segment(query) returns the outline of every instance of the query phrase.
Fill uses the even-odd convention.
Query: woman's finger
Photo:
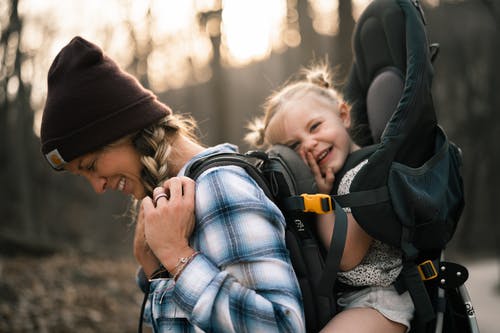
[[[163,198],[165,199],[163,200],[168,200],[169,198],[168,194],[165,191],[164,187],[156,187],[153,191],[153,197],[152,201],[155,207],[158,205],[158,201],[159,201]]]
[[[144,197],[146,198],[142,199],[141,206],[141,210],[142,210],[141,214],[145,214],[145,212],[148,212],[155,208],[155,206],[153,200],[149,197]]]
[[[195,195],[195,184],[197,183],[190,178],[184,176],[180,178],[182,183],[183,199],[191,200],[194,199]]]
[[[176,199],[182,196],[182,183],[179,177],[172,177],[165,181],[163,185],[165,192],[169,194],[169,199]]]

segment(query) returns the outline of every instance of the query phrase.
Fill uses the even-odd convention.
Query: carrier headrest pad
[[[294,182],[296,194],[309,193],[317,193],[317,187],[312,173],[309,167],[293,149],[283,145],[273,145],[267,151],[270,156],[278,156],[290,173]]]
[[[386,67],[395,67],[405,74],[406,68],[405,20],[404,14],[401,8],[395,0],[373,1],[365,10],[358,20],[354,31],[352,44],[354,49],[354,61],[356,65],[357,74],[363,90],[366,90],[376,75],[382,69]]]
[[[378,74],[377,75],[372,82],[367,92],[366,103],[367,114],[373,140],[374,143],[379,143],[383,132],[388,122],[397,106],[402,94],[404,86],[404,80],[403,75],[396,67],[387,67]]]

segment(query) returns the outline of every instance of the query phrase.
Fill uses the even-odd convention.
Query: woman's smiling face
[[[348,107],[344,104],[334,103],[324,97],[309,93],[299,98],[287,101],[271,119],[267,128],[266,133],[271,144],[283,144],[295,150],[306,162],[306,153],[310,151],[323,174],[330,167],[335,174],[340,170],[352,148],[352,143],[348,131],[350,124],[350,116]]]
[[[107,189],[115,190],[132,195],[137,199],[142,199],[145,195],[145,189],[141,180],[141,170],[143,169],[138,152],[132,145],[129,140],[125,140],[110,145],[96,152],[86,154],[73,160],[66,165],[65,169],[73,174],[85,177],[91,185],[96,193],[104,193]]]

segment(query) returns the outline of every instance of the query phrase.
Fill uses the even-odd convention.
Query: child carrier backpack
[[[357,22],[353,37],[354,60],[344,92],[344,97],[352,106],[351,112],[354,124],[354,134],[359,134],[358,143],[365,147],[350,155],[342,171],[335,176],[339,180],[345,172],[362,161],[367,161],[351,183],[349,195],[335,197],[341,206],[349,207],[358,224],[371,236],[384,242],[401,248],[403,252],[403,269],[396,283],[400,291],[409,290],[416,309],[411,332],[478,332],[475,315],[464,284],[468,277],[466,268],[458,264],[444,261],[444,249],[453,236],[464,206],[464,192],[461,174],[462,158],[460,149],[447,139],[445,132],[437,123],[432,97],[433,62],[437,56],[438,44],[428,44],[424,14],[418,0],[374,0],[364,11]]]
[[[403,253],[403,269],[396,284],[399,292],[409,291],[416,309],[411,332],[478,332],[474,311],[464,284],[468,277],[467,269],[461,265],[444,261],[443,251],[454,233],[464,206],[463,185],[460,169],[462,160],[460,149],[447,139],[445,132],[437,123],[431,92],[433,72],[432,62],[437,54],[437,45],[428,45],[424,14],[417,0],[373,0],[357,21],[353,37],[354,60],[344,92],[346,100],[351,103],[354,120],[365,133],[361,149],[350,155],[344,167],[334,178],[340,180],[343,174],[362,161],[368,160],[353,180],[347,195],[318,195],[311,171],[294,151],[284,146],[276,145],[265,151],[251,151],[244,154],[222,153],[207,156],[189,166],[185,175],[195,179],[204,171],[214,166],[239,165],[248,172],[282,211],[287,222],[286,241],[303,296],[307,332],[318,332],[337,312],[334,292],[336,276],[344,247],[347,228],[347,219],[342,207],[349,207],[358,224],[372,237],[401,249]],[[311,226],[316,214],[329,212],[333,209],[336,215],[334,232],[329,250],[323,251]],[[333,194],[338,186],[335,182]]]
[[[317,332],[337,313],[335,299],[333,290],[340,261],[344,247],[347,228],[347,217],[343,210],[335,206],[335,200],[328,195],[318,194],[314,178],[309,168],[294,151],[285,146],[276,145],[266,151],[250,151],[244,154],[236,153],[217,153],[203,157],[187,167],[185,175],[191,178],[195,179],[205,171],[213,167],[229,165],[236,165],[244,168],[263,190],[266,194],[282,211],[286,221],[286,228],[285,235],[287,248],[301,289],[305,314],[307,332]],[[330,249],[327,253],[323,250],[313,230],[313,224],[316,214],[331,212],[334,208],[338,210]]]

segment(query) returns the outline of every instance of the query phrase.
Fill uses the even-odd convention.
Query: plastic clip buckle
[[[313,212],[319,214],[325,214],[333,211],[332,200],[330,195],[324,194],[300,194],[304,201],[304,212]]]
[[[427,260],[416,266],[420,274],[422,280],[425,281],[431,280],[437,277],[438,273],[432,261],[431,260]]]

